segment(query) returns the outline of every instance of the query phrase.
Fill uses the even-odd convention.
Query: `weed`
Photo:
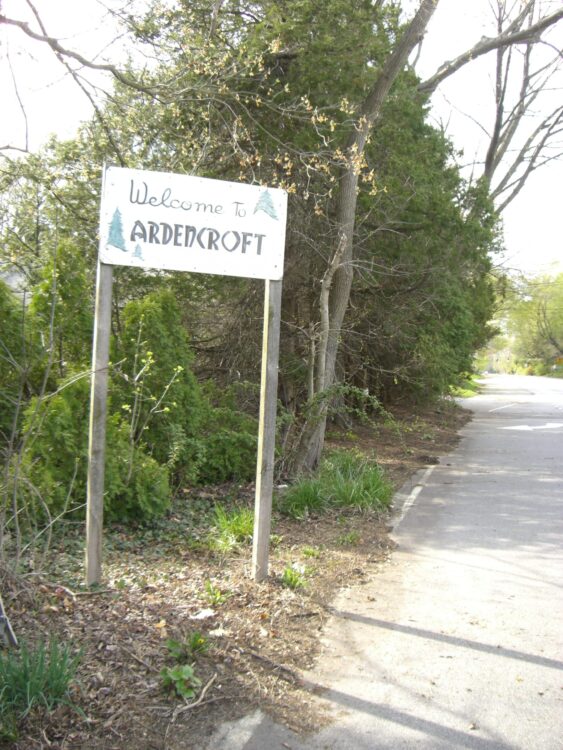
[[[214,529],[209,533],[208,541],[210,548],[216,551],[224,553],[232,551],[242,544],[252,541],[254,521],[254,515],[252,510],[244,508],[236,509],[232,511],[228,512],[221,506],[216,506],[214,516]]]
[[[280,535],[276,534],[271,534],[270,537],[270,543],[273,549],[277,547],[282,543],[283,539],[284,538]]]
[[[206,653],[210,647],[206,638],[200,632],[196,631],[181,641],[170,639],[166,640],[166,646],[171,656],[177,663],[171,667],[164,667],[160,672],[165,688],[173,688],[178,696],[184,699],[193,698],[197,689],[201,684],[201,680],[196,676],[193,665],[185,662],[197,655]]]
[[[282,585],[294,590],[305,587],[305,579],[304,574],[292,566],[287,566],[282,573],[281,580]]]
[[[189,659],[199,655],[204,655],[209,651],[210,645],[208,640],[198,631],[195,631],[182,641],[178,641],[173,639],[166,640],[166,646],[170,654],[175,661],[179,663],[183,663]]]
[[[361,538],[359,533],[356,531],[350,531],[350,532],[340,535],[337,540],[337,544],[341,546],[355,546],[359,543]]]
[[[319,547],[304,546],[302,550],[303,556],[309,558],[319,558],[321,555],[321,551]]]
[[[172,667],[164,667],[161,671],[161,675],[164,687],[169,688],[173,688],[179,697],[186,699],[193,698],[197,689],[201,684],[201,680],[196,676],[193,666],[186,664],[179,664]]]
[[[217,606],[224,603],[230,595],[228,592],[223,592],[209,580],[207,580],[204,585],[205,589],[205,597],[210,605]]]
[[[47,646],[44,642],[38,643],[35,649],[30,649],[25,643],[21,644],[19,651],[9,651],[4,654],[0,653],[0,737],[3,733],[13,736],[17,723],[25,718],[36,705],[51,710],[58,704],[63,703],[73,706],[68,697],[70,686],[75,676],[81,653],[73,655],[69,646],[60,644],[55,637],[51,637]]]
[[[190,653],[195,656],[199,654],[202,655],[206,654],[209,651],[210,645],[209,641],[200,633],[196,631],[190,635],[186,641],[186,645]]]

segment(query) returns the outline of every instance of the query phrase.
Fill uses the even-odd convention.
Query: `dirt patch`
[[[204,516],[219,499],[252,506],[253,487],[224,487],[186,493],[163,525],[135,530],[117,526],[107,530],[104,571],[106,583],[96,592],[80,588],[81,529],[69,530],[54,545],[48,574],[18,578],[0,574],[0,587],[17,636],[32,642],[51,633],[83,651],[72,699],[82,713],[62,705],[49,714],[35,709],[21,727],[19,739],[2,745],[16,750],[89,748],[153,750],[180,750],[202,748],[218,724],[259,707],[300,733],[318,728],[324,721],[313,695],[301,679],[301,673],[312,666],[318,653],[319,637],[338,589],[364,584],[393,550],[387,518],[367,513],[339,512],[298,522],[276,517],[269,580],[257,585],[250,580],[250,548],[226,555],[211,554],[193,517],[194,511]],[[374,426],[330,434],[331,446],[351,447],[376,456],[397,489],[417,470],[437,460],[455,445],[459,428],[469,419],[468,413],[447,404],[423,412],[396,408],[392,417]],[[187,656],[201,682],[194,698],[183,701],[162,686],[161,669],[175,664],[167,640],[196,643],[198,635],[205,646]],[[282,573],[288,565],[302,571],[306,586],[294,589],[282,585]]]

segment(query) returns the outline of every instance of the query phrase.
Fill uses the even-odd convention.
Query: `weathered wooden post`
[[[99,262],[97,275],[91,389],[89,435],[89,456],[87,486],[86,560],[86,584],[91,585],[100,581],[102,569],[103,497],[104,491],[108,374],[111,318],[113,267]]]
[[[257,464],[252,569],[252,575],[258,583],[268,575],[269,544],[270,538],[276,427],[278,369],[282,282],[266,280],[265,291],[260,407]]]

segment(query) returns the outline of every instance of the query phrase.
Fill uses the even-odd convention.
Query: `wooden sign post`
[[[87,487],[86,558],[86,583],[90,585],[100,582],[102,569],[103,501],[104,488],[108,377],[113,271],[112,266],[99,262],[97,274],[92,369],[89,434],[89,455]]]
[[[261,582],[268,574],[268,567],[272,504],[275,449],[280,322],[281,318],[281,301],[282,281],[265,281],[265,288],[261,386],[256,483],[252,566],[253,579]]]
[[[104,171],[100,220],[100,241],[97,283],[91,395],[87,497],[86,562],[86,582],[90,585],[101,581],[105,444],[111,310],[112,266],[119,265],[155,269],[188,271],[260,279],[265,279],[265,303],[252,571],[255,580],[260,581],[268,575],[268,554],[271,520],[275,442],[281,298],[287,205],[287,193],[279,189],[165,173],[110,167]]]

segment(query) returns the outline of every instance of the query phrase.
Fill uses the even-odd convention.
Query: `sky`
[[[10,145],[35,150],[52,132],[63,138],[73,136],[80,121],[90,117],[91,105],[47,46],[28,39],[19,29],[0,27],[0,89],[3,101],[3,114],[0,120],[0,146]],[[506,268],[522,270],[526,275],[563,271],[562,207],[563,160],[559,160],[533,174],[523,191],[506,210],[503,217],[506,254],[496,261]],[[432,119],[443,126],[458,150],[463,151],[461,161],[469,174],[475,161],[482,159],[486,136],[492,120],[493,55],[466,66],[440,86],[432,98]],[[106,9],[121,6],[121,0],[34,0],[49,34],[58,38],[62,45],[98,61],[114,60],[123,55],[124,44],[116,35],[112,21]],[[416,70],[423,79],[434,72],[439,65],[469,48],[483,35],[492,35],[490,0],[441,0],[430,23]],[[7,16],[30,21],[32,17],[24,0],[2,0],[3,11]],[[109,86],[109,76],[88,71],[86,78],[97,86]],[[548,36],[557,49],[563,48],[563,23]],[[561,99],[562,74],[547,106],[556,106]],[[553,11],[562,0],[544,0]],[[406,0],[405,6],[416,7],[416,0]]]
[[[522,192],[505,210],[503,217],[506,252],[501,261],[506,268],[517,269],[534,274],[563,272],[563,232],[562,209],[563,159],[552,163],[532,174]],[[436,122],[445,124],[447,133],[463,154],[461,162],[469,165],[466,171],[470,172],[474,161],[482,159],[486,149],[487,137],[484,131],[490,132],[493,115],[494,68],[495,58],[490,54],[467,65],[440,86],[432,98],[432,115]],[[444,61],[451,60],[474,45],[483,36],[495,36],[489,0],[441,0],[429,25],[417,69],[423,79],[432,74]],[[563,70],[552,84],[558,87],[547,96],[543,105],[544,111],[561,105],[563,98]],[[563,22],[544,37],[559,49],[563,49]],[[561,0],[544,3],[551,12],[561,7]],[[563,137],[560,142],[563,151]]]

